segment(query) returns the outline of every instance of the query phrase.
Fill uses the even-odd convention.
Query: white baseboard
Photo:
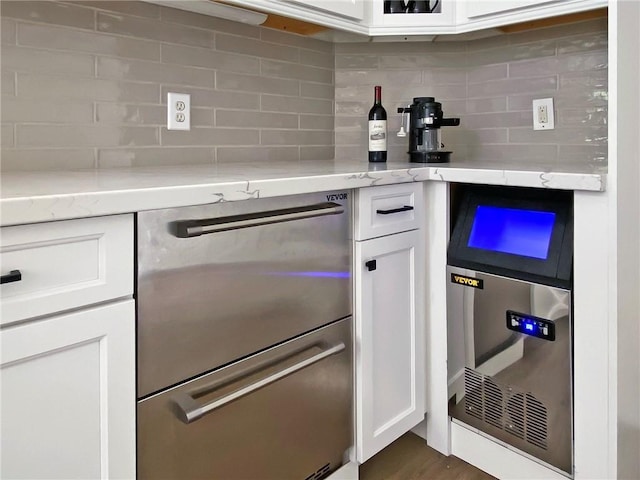
[[[341,467],[330,475],[326,480],[359,480],[359,472],[357,463],[353,462],[349,462]]]
[[[483,435],[477,430],[469,426],[463,426],[455,422],[451,422],[451,434],[452,454],[472,465],[499,479],[542,480],[567,480],[568,476],[559,473],[537,462],[506,446],[493,441]]]

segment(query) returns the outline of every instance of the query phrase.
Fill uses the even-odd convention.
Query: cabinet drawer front
[[[133,291],[133,215],[128,215],[43,223],[2,228],[0,243],[0,265],[4,283],[0,286],[1,310],[1,323],[5,324],[130,295]]]
[[[424,209],[423,198],[423,183],[409,183],[404,184],[361,188],[357,194],[357,212],[355,240],[363,240],[420,228],[423,224]]]

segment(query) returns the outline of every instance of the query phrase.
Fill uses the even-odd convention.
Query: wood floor
[[[495,478],[453,456],[447,457],[427,446],[424,440],[413,433],[409,432],[360,466],[359,471],[359,480],[487,480]]]

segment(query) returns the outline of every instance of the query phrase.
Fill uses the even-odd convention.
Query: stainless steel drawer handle
[[[2,275],[0,278],[0,284],[2,284],[14,282],[21,281],[22,277],[20,270],[11,270],[8,274]]]
[[[175,237],[188,238],[216,232],[245,228],[328,215],[340,214],[344,212],[344,206],[333,202],[325,202],[317,204],[246,214],[199,220],[181,220],[173,223]]]
[[[346,348],[344,342],[327,349],[320,353],[284,369],[259,381],[237,390],[223,397],[203,405],[198,404],[191,394],[181,392],[175,395],[174,399],[178,408],[176,412],[181,421],[187,424],[199,419],[205,415],[231,402],[279,380],[337,353],[341,352]]]
[[[402,207],[385,210],[380,209],[376,210],[377,215],[378,214],[385,215],[409,211],[413,210],[415,208],[412,206],[404,206]]]

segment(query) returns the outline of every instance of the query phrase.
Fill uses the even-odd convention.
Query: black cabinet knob
[[[369,272],[370,271],[376,270],[377,266],[376,260],[370,260],[364,263],[367,268]]]

